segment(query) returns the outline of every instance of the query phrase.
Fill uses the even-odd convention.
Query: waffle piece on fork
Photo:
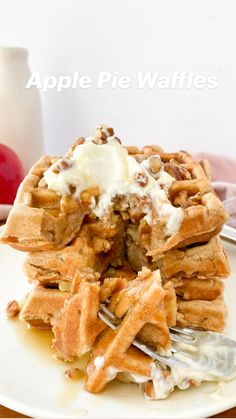
[[[63,308],[53,320],[53,334],[54,332],[53,346],[56,351],[56,355],[65,361],[73,361],[76,357],[80,357],[90,350],[96,338],[107,326],[99,319],[98,314],[100,303],[100,286],[98,281],[99,275],[89,268],[85,268],[75,273],[73,280],[69,298],[66,301]]]
[[[142,342],[147,342],[150,338],[150,334],[145,332],[145,328],[149,325],[155,326],[158,331],[158,341],[154,344],[158,346],[160,351],[165,352],[169,350],[171,344],[164,301],[166,294],[165,290],[161,287],[161,280],[158,271],[154,272],[146,271],[141,274],[143,278],[132,281],[133,283],[137,282],[135,286],[135,290],[124,288],[111,303],[109,309],[114,311],[115,315],[123,319],[116,330],[107,330],[99,337],[93,349],[87,368],[87,377],[85,385],[86,390],[93,392],[98,392],[102,390],[108,382],[115,378],[118,372],[125,372],[150,376],[150,370],[151,358],[147,357],[135,349],[131,347],[133,341],[137,335]],[[128,300],[130,295],[131,301]]]

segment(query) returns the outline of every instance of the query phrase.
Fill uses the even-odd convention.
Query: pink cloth
[[[215,192],[223,202],[226,210],[229,214],[230,218],[228,224],[235,228],[236,228],[236,161],[232,159],[225,156],[222,156],[205,153],[199,153],[195,155],[195,159],[200,160],[207,159],[211,165],[212,179],[213,184]]]

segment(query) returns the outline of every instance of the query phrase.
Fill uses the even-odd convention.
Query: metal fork
[[[204,332],[186,328],[170,327],[170,337],[172,342],[172,346],[170,350],[170,355],[166,355],[158,354],[149,347],[135,339],[132,344],[153,359],[171,368],[191,368],[195,370],[208,372],[217,377],[222,377],[236,373],[236,342],[230,338],[222,334],[214,332]],[[116,329],[121,322],[105,305],[100,305],[99,317],[112,329]]]

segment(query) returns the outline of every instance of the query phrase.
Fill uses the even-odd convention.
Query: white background
[[[122,74],[134,77],[138,71],[158,71],[163,75],[182,70],[194,71],[196,75],[215,75],[218,79],[218,87],[214,89],[138,89],[134,86],[126,90],[107,87],[99,90],[95,87],[88,89],[69,89],[60,94],[52,91],[42,94],[46,151],[52,153],[62,153],[71,142],[79,136],[91,134],[101,121],[115,127],[118,136],[126,143],[133,144],[160,143],[166,150],[187,149],[194,151],[204,150],[236,157],[236,22],[236,1],[212,1],[104,0],[0,0],[0,44],[10,46],[24,46],[30,49],[30,65],[32,71],[39,71],[41,76],[50,75],[71,75],[75,69],[95,79],[99,71],[118,71]]]

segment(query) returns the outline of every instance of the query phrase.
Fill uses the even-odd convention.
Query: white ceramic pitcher
[[[3,47],[0,50],[0,142],[10,146],[19,156],[24,166],[26,173],[30,168],[44,152],[43,140],[42,119],[40,96],[36,87],[32,87],[28,89],[25,88],[30,76],[30,69],[28,63],[28,50],[23,48]]]

